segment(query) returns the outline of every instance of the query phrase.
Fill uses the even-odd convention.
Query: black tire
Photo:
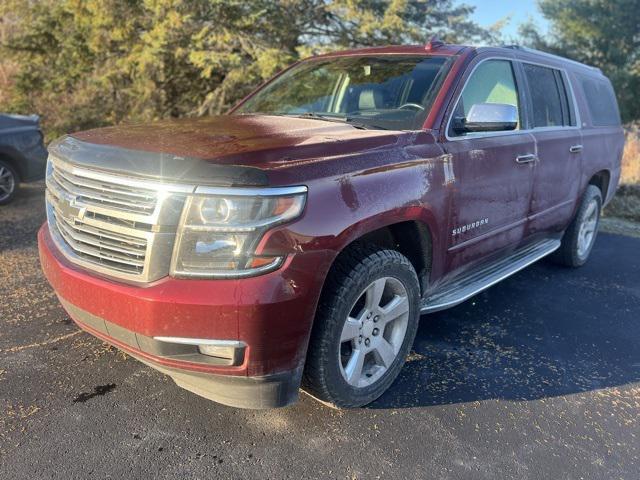
[[[554,254],[552,258],[557,264],[575,268],[584,265],[588,259],[596,239],[602,205],[602,195],[600,189],[593,185],[589,185],[584,195],[574,218],[565,232],[562,238],[562,242],[560,247]],[[590,206],[595,203],[597,205],[595,215],[595,229],[586,249],[580,247],[581,228],[589,218]]]
[[[7,162],[3,160],[0,160],[0,205],[4,205],[9,203],[14,199],[19,187],[19,177],[15,169]]]
[[[399,252],[369,245],[352,245],[338,256],[326,280],[318,307],[310,341],[304,375],[304,388],[316,398],[342,408],[359,407],[372,402],[384,393],[398,376],[415,338],[419,320],[419,305],[420,291],[417,275],[409,260]],[[393,361],[387,361],[386,371],[370,385],[362,387],[350,385],[343,374],[345,366],[341,364],[344,345],[341,338],[348,317],[358,308],[357,301],[361,301],[367,287],[376,281],[383,282],[385,293],[388,285],[405,288],[401,296],[393,296],[390,300],[406,299],[408,306],[405,313],[400,318],[402,323],[400,335],[395,338],[395,348],[399,348]],[[371,340],[381,342],[388,332],[388,327],[383,326],[380,336]],[[363,307],[363,322],[377,321],[374,316],[372,320],[364,320],[367,310]],[[374,351],[374,357],[367,357],[363,353],[363,358],[379,358]],[[386,326],[396,321],[391,320]],[[365,344],[370,345],[365,337]]]

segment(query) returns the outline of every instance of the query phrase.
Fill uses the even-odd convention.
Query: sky
[[[541,14],[538,9],[536,0],[462,0],[458,3],[462,3],[476,7],[472,17],[475,22],[484,27],[490,26],[502,19],[509,16],[511,17],[510,22],[503,28],[503,34],[506,39],[517,36],[518,26],[523,23],[532,18],[542,32],[548,29],[548,23]]]

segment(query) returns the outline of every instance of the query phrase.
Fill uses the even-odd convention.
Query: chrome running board
[[[560,247],[560,239],[547,239],[515,251],[508,257],[481,267],[437,289],[421,302],[421,313],[429,313],[449,308],[461,303],[478,293],[494,285],[504,279],[525,268],[540,259],[548,255]]]

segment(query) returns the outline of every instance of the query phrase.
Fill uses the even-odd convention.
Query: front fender
[[[313,250],[328,250],[333,259],[349,244],[374,231],[398,223],[412,221],[420,222],[429,229],[434,254],[443,251],[444,246],[442,240],[446,238],[450,186],[445,182],[444,167],[449,158],[438,151],[436,156],[421,158],[406,158],[389,164],[352,173],[338,175],[308,184],[308,198],[303,216],[295,222],[272,231],[262,240],[259,250],[264,255],[277,255],[285,252],[293,254]],[[432,273],[440,268],[440,256],[433,255]]]

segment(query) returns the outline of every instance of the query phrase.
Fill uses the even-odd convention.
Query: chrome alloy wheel
[[[596,235],[596,230],[598,222],[598,210],[599,206],[596,199],[592,199],[589,203],[585,212],[584,217],[579,229],[577,242],[578,250],[578,256],[583,259],[588,253],[592,245]]]
[[[13,193],[15,189],[16,181],[12,171],[7,168],[3,166],[0,166],[0,202],[10,197]]]
[[[407,331],[409,312],[409,302],[406,287],[394,277],[383,277],[372,282],[361,294],[353,305],[344,325],[340,339],[339,358],[340,370],[347,383],[354,387],[361,388],[371,385],[381,378],[393,363],[402,347]]]

